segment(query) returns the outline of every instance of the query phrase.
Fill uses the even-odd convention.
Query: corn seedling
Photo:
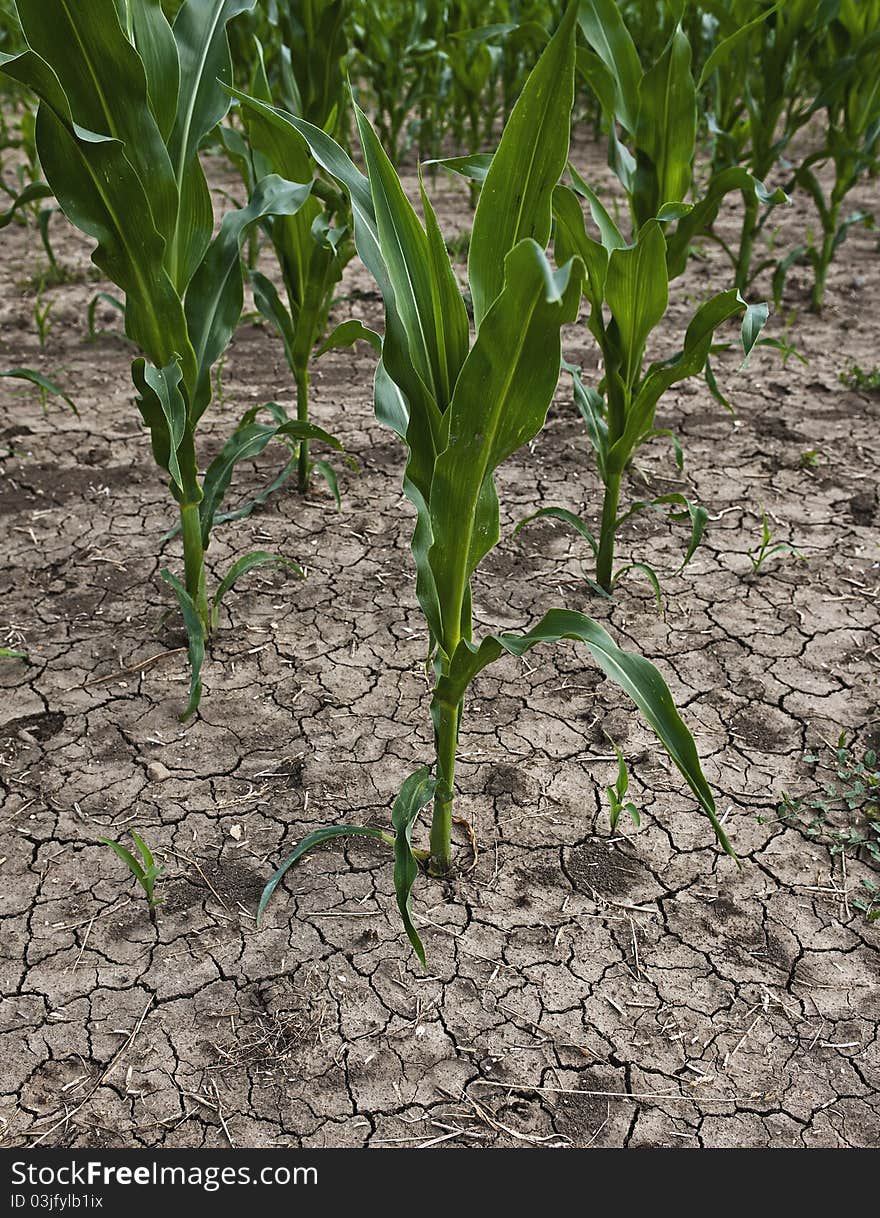
[[[774,542],[771,528],[766,511],[762,511],[762,521],[761,540],[758,546],[747,552],[747,556],[751,564],[753,574],[757,574],[768,559],[783,553],[791,553],[799,560],[803,562],[808,561],[805,555],[796,550],[791,544],[783,542]]]
[[[765,304],[747,306],[736,289],[714,295],[696,310],[685,333],[682,349],[665,360],[644,366],[645,349],[650,336],[667,312],[675,252],[659,219],[644,222],[634,243],[628,244],[602,203],[572,167],[573,188],[560,184],[553,192],[556,260],[580,257],[586,268],[584,292],[589,311],[588,326],[601,351],[604,376],[597,388],[585,385],[577,369],[571,368],[576,405],[584,420],[605,492],[598,536],[577,516],[557,507],[545,507],[528,519],[551,515],[576,528],[594,553],[596,582],[601,590],[610,594],[616,581],[633,567],[647,576],[659,598],[659,580],[651,565],[639,561],[614,570],[615,541],[621,524],[645,509],[670,509],[674,519],[690,522],[690,540],[680,569],[689,562],[702,536],[708,513],[678,492],[632,503],[621,513],[620,502],[623,476],[637,449],[653,438],[671,435],[654,424],[660,397],[673,385],[705,370],[710,353],[727,345],[716,342],[716,331],[728,320],[742,316],[741,339],[745,360],[754,348],[769,312]],[[586,198],[600,240],[589,235],[579,197]],[[673,440],[677,465],[683,465],[681,447]]]
[[[151,916],[155,916],[155,909],[162,900],[155,895],[155,882],[165,869],[157,865],[151,851],[140,835],[132,828],[131,835],[142,861],[138,861],[130,851],[120,843],[107,838],[100,838],[101,843],[107,846],[123,861],[146,895]]]
[[[28,659],[27,654],[21,651],[3,647],[0,647],[0,658],[9,659],[17,659],[26,660]]]
[[[551,232],[553,190],[566,164],[573,99],[576,7],[571,5],[514,107],[482,189],[474,221],[467,273],[477,333],[471,337],[466,308],[428,195],[422,186],[423,227],[374,131],[359,108],[355,112],[366,171],[363,176],[340,146],[317,128],[251,99],[242,102],[274,124],[280,135],[292,128],[309,141],[314,157],[349,191],[359,254],[383,291],[386,326],[375,382],[376,415],[398,435],[408,449],[403,489],[418,513],[412,545],[417,572],[416,595],[426,623],[434,681],[431,705],[435,761],[407,778],[392,809],[390,832],[373,826],[336,825],[320,829],[300,842],[267,884],[260,901],[259,917],[289,867],[320,842],[347,836],[369,837],[394,848],[396,898],[411,945],[424,962],[424,950],[410,914],[410,894],[422,860],[435,877],[450,874],[456,760],[465,699],[470,685],[483,669],[505,655],[521,656],[537,644],[569,638],[583,643],[605,673],[628,693],[672,757],[725,848],[730,852],[692,739],[658,670],[640,656],[621,650],[601,626],[580,613],[554,608],[527,632],[474,637],[471,580],[479,564],[499,539],[499,504],[493,475],[500,464],[537,434],[543,424],[560,374],[561,329],[577,317],[584,266],[577,256],[555,271],[544,253]],[[419,813],[434,800],[428,850],[413,850],[412,836]]]
[[[32,369],[21,367],[0,371],[0,378],[8,378],[22,380],[34,385],[39,389],[43,411],[45,413],[49,396],[60,397],[76,416],[79,413],[75,403],[71,397],[67,394],[54,382]]]
[[[41,289],[37,294],[33,308],[35,324],[37,329],[39,345],[41,349],[45,348],[53,324],[50,320],[50,314],[54,306],[54,301],[44,299],[43,292]]]
[[[847,388],[864,392],[875,393],[880,392],[880,365],[876,365],[868,371],[864,370],[858,363],[851,361],[848,365],[839,375],[840,382]]]
[[[188,634],[191,686],[184,718],[196,711],[201,695],[200,671],[219,600],[239,575],[274,556],[259,552],[237,560],[208,603],[204,558],[214,517],[237,460],[258,454],[274,436],[315,437],[339,445],[319,429],[290,420],[271,427],[251,420],[239,427],[202,480],[196,456],[196,428],[212,396],[211,369],[226,348],[241,313],[243,292],[240,250],[248,231],[271,214],[294,214],[309,200],[311,183],[290,183],[270,174],[257,185],[247,206],[227,214],[213,239],[213,207],[199,156],[200,143],[225,116],[230,101],[220,82],[232,79],[226,24],[238,14],[252,9],[256,0],[185,0],[171,27],[158,0],[96,0],[73,6],[66,0],[16,0],[28,49],[0,61],[3,71],[38,94],[36,141],[42,167],[56,199],[71,221],[97,243],[91,258],[125,295],[126,334],[142,353],[131,365],[138,406],[150,434],[154,459],[170,477],[169,487],[178,507],[184,554],[184,581],[167,570],[161,573],[176,595]]]
[[[813,0],[731,0],[723,5],[713,5],[701,27],[708,36],[707,54],[700,81],[712,147],[711,161],[713,176],[746,170],[761,183],[774,171],[789,167],[789,159],[797,155],[792,144],[813,115],[816,92],[813,64],[831,12],[839,0],[818,4]],[[743,293],[764,269],[778,265],[774,254],[755,265],[754,248],[770,216],[769,200],[754,191],[743,191],[744,207],[738,246],[728,245],[719,234],[709,232],[736,267],[736,285]]]
[[[615,741],[611,740],[617,757],[618,765],[617,777],[613,785],[606,786],[606,792],[609,803],[609,822],[612,833],[616,830],[621,812],[626,811],[636,828],[640,827],[641,819],[638,808],[632,801],[627,799],[629,788],[629,771],[621,750]]]

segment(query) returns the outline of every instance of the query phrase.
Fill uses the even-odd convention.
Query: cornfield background
[[[0,305],[0,513],[7,556],[0,594],[0,885],[3,1055],[0,1145],[61,1146],[859,1147],[878,1144],[879,713],[878,708],[878,240],[874,225],[880,152],[879,0],[489,0],[89,0],[5,0],[0,6],[0,236],[4,293]]]

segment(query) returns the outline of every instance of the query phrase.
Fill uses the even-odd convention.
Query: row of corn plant
[[[729,244],[715,232],[709,233],[722,246],[736,269],[736,285],[743,291],[764,270],[772,269],[775,297],[780,298],[788,270],[796,261],[807,260],[813,268],[812,308],[822,308],[828,267],[852,225],[872,220],[864,211],[842,214],[845,199],[866,173],[876,169],[880,128],[880,90],[876,65],[880,35],[880,6],[876,0],[776,0],[725,0],[724,4],[703,2],[707,11],[703,26],[707,58],[700,85],[711,143],[712,172],[743,166],[761,181],[774,172],[788,191],[805,190],[815,205],[821,234],[779,259],[771,250],[757,259],[755,250],[770,217],[765,199],[746,193],[738,245]],[[834,177],[827,197],[815,170],[827,163]],[[725,44],[729,52],[718,55]]]
[[[316,159],[350,194],[358,252],[380,288],[385,306],[385,329],[375,381],[376,416],[399,436],[407,451],[403,487],[418,516],[412,541],[418,602],[424,617],[434,683],[431,704],[435,760],[407,778],[392,809],[390,829],[342,824],[320,828],[301,841],[268,883],[260,901],[260,916],[287,870],[312,847],[334,838],[356,836],[376,839],[393,848],[397,901],[409,940],[423,962],[425,953],[410,910],[410,893],[422,863],[436,877],[450,873],[456,760],[467,691],[482,670],[505,655],[520,656],[538,644],[568,638],[583,643],[605,673],[630,695],[686,780],[724,847],[729,850],[693,741],[658,670],[643,658],[619,648],[602,627],[583,614],[553,608],[528,632],[475,635],[472,580],[480,563],[500,538],[495,470],[541,430],[560,375],[561,331],[577,317],[586,266],[577,253],[556,270],[547,257],[555,188],[567,162],[574,87],[576,6],[572,5],[528,80],[512,112],[480,192],[469,253],[468,282],[476,333],[471,334],[464,297],[451,267],[438,221],[423,185],[421,223],[373,127],[358,108],[355,113],[366,175],[327,133],[289,113],[239,93],[240,105],[274,127],[280,140],[307,141]],[[434,801],[427,849],[412,846],[418,815]]]
[[[679,350],[648,364],[645,355],[653,332],[667,314],[670,284],[684,272],[694,241],[711,226],[726,196],[737,191],[772,205],[786,200],[783,191],[770,192],[743,167],[730,167],[701,182],[694,173],[698,144],[698,87],[692,72],[691,46],[682,26],[675,24],[657,60],[645,69],[615,0],[581,0],[578,23],[585,42],[577,51],[578,72],[596,93],[609,131],[609,161],[622,186],[631,223],[628,238],[573,164],[568,167],[571,185],[558,184],[553,194],[557,262],[577,256],[585,266],[584,294],[588,328],[602,355],[602,378],[596,386],[585,385],[579,370],[571,366],[575,402],[584,422],[605,493],[597,535],[577,514],[558,506],[545,506],[524,522],[551,516],[576,530],[592,550],[597,588],[609,594],[622,575],[636,569],[649,579],[659,602],[661,594],[658,573],[648,561],[633,561],[615,570],[615,544],[620,527],[640,511],[661,509],[691,525],[683,566],[689,561],[702,537],[707,510],[677,491],[620,507],[622,482],[638,448],[658,436],[671,437],[680,469],[684,458],[675,437],[655,423],[660,398],[672,385],[706,371],[712,390],[721,396],[708,361],[711,353],[727,346],[715,334],[727,321],[741,316],[743,355],[748,357],[768,316],[767,305],[748,306],[735,288],[715,295],[694,311]],[[486,175],[486,160],[456,161],[456,169],[479,179]],[[715,65],[736,48],[736,35],[715,50]],[[584,202],[590,215],[591,233],[583,213]]]
[[[92,259],[125,295],[125,332],[140,351],[131,368],[139,410],[149,431],[155,462],[170,476],[169,487],[178,509],[184,556],[184,579],[165,569],[162,574],[175,593],[187,631],[192,680],[185,718],[197,708],[201,693],[200,670],[222,598],[245,571],[277,557],[258,550],[237,559],[209,598],[204,561],[215,516],[238,460],[259,454],[274,437],[315,438],[339,447],[326,433],[270,407],[270,424],[249,411],[202,477],[196,451],[196,431],[212,399],[212,369],[226,349],[242,311],[243,289],[240,250],[248,231],[270,216],[294,216],[310,201],[311,182],[296,183],[269,173],[255,184],[249,204],[225,215],[216,236],[211,197],[199,155],[200,144],[225,116],[230,100],[223,86],[233,78],[226,23],[254,6],[256,0],[185,0],[170,26],[159,0],[92,0],[84,6],[66,0],[16,0],[27,49],[2,61],[2,71],[37,94],[36,143],[46,179],[61,208],[75,225],[97,242]]]

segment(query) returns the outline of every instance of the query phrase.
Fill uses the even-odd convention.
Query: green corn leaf
[[[434,210],[423,185],[420,171],[419,180],[427,241],[427,250],[433,302],[433,316],[438,352],[440,356],[439,371],[441,380],[438,404],[443,411],[448,406],[460,371],[469,350],[470,336],[467,312]]]
[[[9,378],[23,380],[35,385],[44,393],[60,397],[78,417],[79,412],[73,400],[51,380],[32,369],[21,367],[0,371],[0,378]]]
[[[273,439],[288,437],[292,439],[321,441],[337,451],[343,451],[340,441],[318,426],[287,419],[283,413],[274,424],[265,424],[254,421],[242,424],[234,431],[207,470],[202,485],[203,497],[199,505],[203,544],[207,547],[215,517],[230,483],[236,465],[243,460],[258,456]]]
[[[454,649],[461,627],[460,615],[470,575],[498,538],[498,509],[492,475],[501,463],[542,428],[560,373],[560,326],[575,319],[580,298],[581,264],[573,263],[554,273],[541,249],[533,240],[524,240],[507,256],[505,287],[485,317],[459,377],[445,422],[449,443],[437,458],[429,496],[433,541],[429,556],[438,594],[445,645]]]
[[[161,463],[168,471],[177,487],[183,492],[185,483],[178,459],[178,452],[187,429],[187,406],[181,391],[182,371],[176,360],[160,370],[141,359],[135,361],[137,373],[134,377],[137,387],[142,372],[144,385],[151,391],[159,405],[164,421],[167,438],[167,460]],[[189,480],[191,486],[195,481],[195,471],[191,470]],[[157,454],[157,445],[154,440],[154,454]]]
[[[359,319],[349,319],[335,327],[331,333],[321,344],[314,355],[317,359],[331,350],[350,348],[360,341],[366,341],[374,350],[377,354],[381,354],[381,336],[367,327]]]
[[[378,828],[345,825],[320,828],[306,836],[287,857],[265,886],[261,895],[257,910],[256,921],[257,929],[261,927],[264,914],[271,897],[286,873],[297,861],[313,848],[326,841],[344,837],[365,837],[389,843],[389,835]]]
[[[145,872],[151,871],[155,873],[157,869],[154,858],[148,846],[139,834],[134,829],[130,829],[130,833],[142,857],[144,865]]]
[[[334,469],[327,460],[319,459],[313,462],[313,469],[325,482],[333,497],[337,510],[341,510],[341,497],[337,477]]]
[[[166,243],[156,227],[147,192],[119,142],[75,125],[66,96],[52,68],[31,50],[17,57],[3,60],[2,70],[30,88],[41,98],[34,131],[43,171],[61,208],[75,225],[98,242],[91,259],[127,294],[126,333],[157,366],[165,367],[177,354],[181,356],[186,381],[193,384],[195,368],[180,300],[163,267]]]
[[[740,366],[741,370],[746,367],[751,354],[769,317],[769,306],[763,302],[756,304],[751,304],[746,307],[741,328],[741,341],[744,354],[744,360]]]
[[[52,189],[44,183],[31,183],[24,188],[13,200],[9,208],[0,213],[0,229],[7,227],[13,220],[18,210],[22,209],[32,202],[52,196]]]
[[[285,485],[297,470],[298,459],[295,455],[285,466],[279,474],[259,493],[243,503],[237,509],[215,514],[213,524],[214,529],[218,524],[246,518],[258,507],[263,505],[278,490]],[[171,535],[180,531],[178,525]],[[316,468],[323,463],[315,462]]]
[[[290,312],[282,301],[274,284],[261,272],[251,269],[249,277],[254,297],[254,302],[260,314],[273,325],[282,340],[288,365],[291,369],[295,363],[294,349],[296,344],[296,332],[294,322]]]
[[[132,874],[143,887],[145,886],[145,876],[144,869],[128,849],[119,843],[107,838],[100,838],[100,842],[111,848],[126,865]]]
[[[148,200],[141,184],[118,142],[74,132],[43,103],[39,107],[36,126],[37,143],[42,165],[59,205],[77,227],[98,242],[91,259],[127,294],[126,333],[157,367],[164,367],[180,354],[188,385],[195,374],[195,364],[180,300],[163,268],[164,243],[153,222]]]
[[[506,256],[522,239],[532,238],[543,250],[550,236],[552,194],[566,165],[569,147],[571,112],[573,106],[576,3],[570,3],[563,20],[526,82],[507,123],[483,185],[475,215],[469,250],[468,272],[477,330],[504,286]]]
[[[628,244],[599,198],[570,161],[568,167],[572,182],[572,187],[574,191],[588,202],[592,217],[599,230],[602,244],[609,253],[616,248],[625,248]]]
[[[746,201],[755,198],[764,208],[790,202],[787,195],[780,187],[771,192],[744,167],[734,166],[723,170],[711,178],[702,196],[679,222],[673,234],[667,235],[667,266],[670,280],[676,278],[684,272],[694,239],[710,230],[717,216],[724,197],[735,190],[741,191]]]
[[[72,0],[17,0],[17,7],[29,47],[53,69],[64,92],[71,115],[78,127],[117,141],[124,146],[125,155],[148,197],[150,217],[161,235],[167,239],[173,233],[177,210],[178,194],[168,150],[147,103],[147,83],[143,63],[119,24],[115,0],[90,0],[86,5]]]
[[[103,303],[118,311],[124,318],[125,310],[125,305],[113,295],[103,291],[95,294],[90,301],[87,310],[87,319],[89,338],[95,341],[101,334],[118,333],[111,331],[98,330],[96,324],[96,315],[99,304]]]
[[[191,677],[188,705],[179,717],[181,722],[185,721],[198,709],[202,692],[202,685],[200,675],[205,656],[205,629],[194,604],[186,589],[177,577],[166,569],[161,569],[160,576],[173,590],[177,599],[184,622],[188,641],[188,655]]]
[[[177,113],[180,73],[180,67],[176,41],[163,11],[161,0],[126,0],[131,14],[135,46],[144,67],[150,108],[157,122],[162,139],[167,142],[173,127]]]
[[[174,125],[167,143],[179,195],[179,208],[168,252],[169,271],[178,290],[183,292],[200,263],[210,243],[213,225],[213,210],[204,173],[199,162],[198,150],[203,137],[221,122],[231,102],[224,86],[232,82],[232,66],[226,30],[227,23],[238,14],[253,10],[256,0],[187,0],[178,13],[173,26],[180,70],[178,99]]]
[[[260,550],[250,552],[236,560],[219,585],[214,595],[212,603],[212,625],[216,626],[218,612],[225,596],[234,586],[240,578],[255,568],[269,564],[282,565],[294,572],[300,578],[305,578],[305,573],[297,561]]]
[[[668,305],[668,284],[666,270],[666,244],[662,228],[656,220],[650,220],[640,228],[637,244],[623,249],[615,249],[610,253],[605,286],[605,297],[616,324],[622,375],[628,387],[632,387],[640,374],[647,336],[664,316]]]
[[[479,153],[470,155],[445,158],[435,158],[421,162],[421,170],[431,169],[436,166],[475,183],[482,184],[486,179],[494,155],[490,153]]]
[[[26,653],[5,647],[0,649],[0,656],[1,658],[29,660]]]
[[[648,563],[637,561],[626,564],[615,572],[611,581],[612,590],[622,576],[633,570],[641,572],[648,580],[654,593],[655,601],[657,605],[658,614],[663,615],[663,608],[662,591],[659,578],[654,570]]]
[[[614,115],[623,128],[632,135],[636,130],[638,111],[639,90],[643,74],[636,47],[625,25],[615,0],[580,0],[579,23],[585,37],[610,73],[614,82],[615,109]]]
[[[690,187],[697,128],[696,90],[691,72],[691,44],[681,29],[677,27],[664,53],[644,76],[639,86],[639,107],[635,139],[637,150],[637,164],[633,202],[637,222],[639,227],[656,215],[664,204],[684,201]]]
[[[773,6],[764,10],[756,17],[742,25],[719,42],[708,57],[702,69],[697,88],[702,89],[714,72],[725,65],[733,52],[749,39],[753,32],[781,7],[783,0],[779,0]]]
[[[515,536],[525,525],[539,518],[550,518],[558,520],[568,525],[578,533],[589,545],[594,555],[598,555],[598,543],[590,529],[581,518],[569,510],[556,506],[548,506],[526,517],[517,524],[513,532]]]
[[[428,388],[441,411],[447,406],[460,366],[460,339],[462,318],[466,331],[467,317],[444,246],[441,260],[429,255],[429,239],[405,193],[398,178],[373,129],[360,109],[356,107],[355,114],[369,177],[381,253],[393,293],[397,314],[406,333],[409,357],[417,374]],[[444,314],[443,308],[458,297],[458,310]]]
[[[410,906],[410,894],[418,872],[418,865],[412,853],[411,838],[414,825],[419,814],[433,797],[436,783],[430,776],[430,770],[426,767],[407,777],[392,808],[392,825],[395,832],[394,847],[395,862],[394,871],[394,880],[397,902],[408,938],[424,968],[426,962],[424,947],[412,921]]]
[[[609,257],[608,249],[588,235],[581,206],[575,193],[567,187],[559,185],[553,192],[553,211],[556,222],[554,245],[557,262],[561,265],[573,257],[579,257],[585,266],[587,274],[586,292],[591,307],[590,328],[599,339],[604,331],[602,316],[602,304],[604,299]]]
[[[655,409],[660,397],[671,385],[701,372],[711,351],[715,330],[730,318],[745,313],[747,307],[736,289],[716,295],[699,308],[688,326],[683,351],[673,362],[663,365],[652,365],[643,379],[628,413],[624,435],[614,446],[609,455],[609,461],[621,470],[635,447],[652,429]]]
[[[600,111],[610,126],[614,121],[617,105],[616,89],[614,76],[599,56],[589,48],[579,45],[576,50],[576,70],[598,101]]]
[[[240,254],[242,245],[249,231],[267,215],[293,215],[302,207],[310,195],[312,183],[300,184],[290,182],[271,174],[257,183],[251,200],[245,207],[225,214],[218,236],[213,240],[192,280],[186,295],[186,318],[197,360],[198,380],[191,411],[192,421],[197,421],[211,400],[211,368],[226,348],[240,317],[243,304],[243,290]]]
[[[603,481],[608,451],[608,425],[605,416],[605,402],[601,395],[594,389],[583,384],[578,369],[570,365],[563,364],[572,377],[575,404],[584,421],[588,436],[596,454],[597,466]]]
[[[702,810],[711,823],[721,846],[732,858],[736,856],[718,820],[713,794],[704,776],[692,736],[678,714],[667,686],[658,670],[644,657],[621,649],[598,623],[580,613],[558,609],[549,611],[533,629],[523,634],[506,634],[484,638],[478,649],[462,640],[452,659],[449,674],[438,681],[434,700],[452,708],[460,704],[470,683],[479,672],[506,652],[520,657],[538,643],[570,638],[585,644],[604,672],[630,696],[692,790]]]
[[[780,308],[788,272],[807,255],[807,245],[800,245],[795,247],[777,263],[772,279],[772,294],[775,307]]]
[[[627,519],[640,511],[653,508],[660,510],[667,506],[680,506],[684,511],[670,513],[670,518],[674,520],[689,519],[691,524],[691,538],[683,561],[678,569],[679,574],[687,566],[700,543],[708,520],[708,510],[688,499],[681,492],[669,492],[650,501],[639,501],[632,503],[627,511],[617,519],[616,526],[618,527]]]

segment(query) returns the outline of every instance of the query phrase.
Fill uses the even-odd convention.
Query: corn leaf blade
[[[424,947],[412,921],[410,902],[411,891],[418,874],[418,865],[412,853],[411,840],[414,824],[420,812],[433,797],[436,783],[425,766],[406,779],[395,801],[392,811],[392,826],[395,832],[394,845],[394,880],[397,902],[408,938],[424,968],[426,961]]]
[[[486,316],[463,367],[445,420],[449,442],[436,461],[429,502],[433,540],[428,559],[436,582],[444,639],[457,641],[467,583],[478,562],[498,540],[498,507],[491,475],[502,462],[537,433],[543,425],[559,377],[561,325],[575,320],[580,299],[582,268],[577,261],[554,273],[540,247],[533,240],[524,240],[507,256],[505,287]]]
[[[256,918],[257,929],[261,927],[264,914],[274,892],[289,869],[310,850],[326,841],[344,837],[365,837],[383,841],[387,840],[387,835],[380,829],[367,826],[357,826],[341,825],[322,828],[307,835],[287,857],[264,887],[259,901]]]
[[[488,169],[475,214],[469,251],[468,272],[477,329],[504,287],[506,256],[521,241],[531,237],[543,250],[551,234],[551,197],[567,162],[574,91],[575,31],[577,3],[570,3],[559,27],[526,82],[507,123],[498,148]],[[511,181],[517,182],[517,190],[510,190]]]
[[[693,738],[679,715],[665,681],[655,666],[642,656],[621,649],[598,623],[575,611],[555,609],[548,612],[532,630],[522,634],[509,633],[485,638],[477,648],[462,641],[453,658],[448,676],[442,677],[436,687],[435,700],[456,707],[463,698],[469,684],[479,672],[506,652],[519,657],[539,643],[554,642],[567,638],[584,643],[601,668],[634,702],[687,783],[710,822],[723,849],[735,859],[735,854],[718,819],[714,797],[703,772]]]

